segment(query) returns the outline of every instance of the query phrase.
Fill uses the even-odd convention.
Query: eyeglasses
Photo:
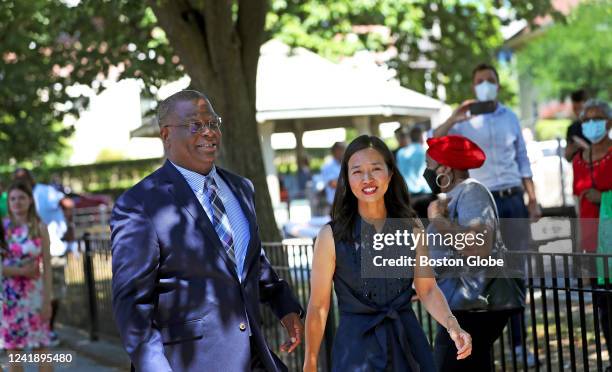
[[[188,124],[168,125],[164,125],[164,127],[188,127],[190,132],[192,135],[199,134],[203,134],[206,129],[213,131],[220,131],[222,123],[222,117],[218,117],[212,120],[201,122],[203,121],[196,121]]]

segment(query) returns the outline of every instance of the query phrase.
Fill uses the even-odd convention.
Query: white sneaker
[[[55,347],[59,346],[60,342],[59,338],[56,332],[52,331],[50,331],[49,334],[49,346],[51,347]]]

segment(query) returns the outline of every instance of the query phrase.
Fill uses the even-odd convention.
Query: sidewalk
[[[69,371],[74,372],[113,372],[124,371],[127,369],[119,369],[105,366],[98,363],[75,352],[75,351],[62,347],[52,349],[52,354],[71,354],[73,359],[71,363],[53,363],[54,371],[59,372]],[[4,353],[0,359],[0,366],[3,371],[8,371],[8,357]],[[35,363],[28,364],[27,362],[24,366],[24,372],[38,372],[38,365]]]
[[[70,354],[72,361],[63,363],[53,363],[54,371],[95,372],[116,372],[129,371],[130,363],[127,355],[117,340],[116,342],[102,339],[98,341],[93,342],[89,340],[89,335],[84,331],[74,328],[60,325],[56,325],[56,330],[61,342],[60,346],[55,348],[51,348],[50,352],[55,355],[65,354],[66,355]],[[8,357],[4,352],[0,359],[0,365],[3,370],[8,370]],[[25,372],[33,372],[38,371],[38,365],[34,363],[31,364],[25,363]]]
[[[96,362],[101,366],[105,366],[108,371],[130,371],[130,361],[127,354],[118,340],[107,339],[102,337],[97,341],[90,341],[88,332],[75,328],[58,324],[55,329],[61,341],[61,345],[75,351],[79,354]]]

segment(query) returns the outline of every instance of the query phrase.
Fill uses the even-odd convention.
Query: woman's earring
[[[451,182],[451,177],[445,174],[438,174],[436,177],[435,181],[437,186],[441,188],[445,188],[449,186]],[[443,176],[446,176],[448,179],[448,181],[446,185],[442,185],[440,182],[440,178]]]

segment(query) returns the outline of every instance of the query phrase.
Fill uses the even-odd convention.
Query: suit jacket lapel
[[[196,224],[204,233],[228,267],[235,279],[237,276],[236,266],[226,252],[214,228],[202,206],[189,186],[187,182],[177,169],[167,160],[163,167],[167,177],[165,185],[166,189],[174,198],[179,206],[186,210],[190,216],[196,220]]]
[[[217,172],[229,187],[238,201],[243,212],[248,222],[249,226],[250,239],[248,245],[241,275],[242,281],[246,278],[252,257],[260,250],[255,246],[259,239],[257,239],[257,222],[255,216],[255,211],[248,207],[250,206],[247,194],[244,189],[244,185],[238,185],[230,180],[228,174],[221,168],[217,167]]]

